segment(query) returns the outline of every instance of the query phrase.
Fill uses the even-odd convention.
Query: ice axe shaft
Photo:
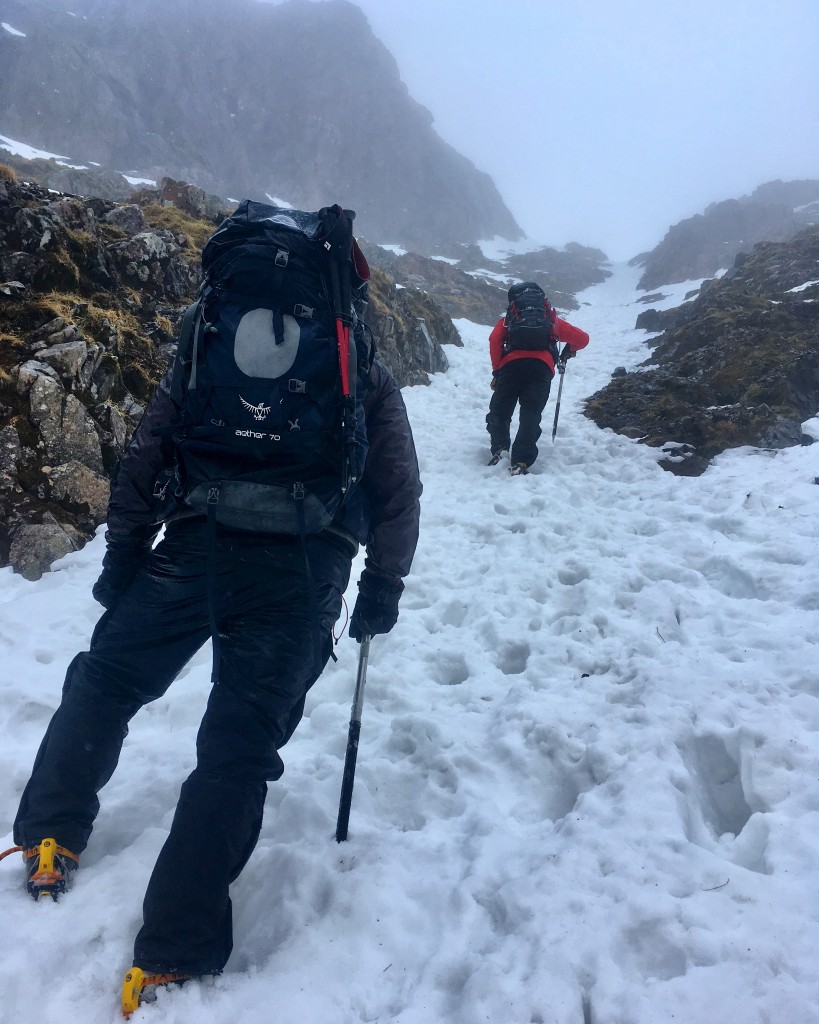
[[[557,399],[552,431],[552,441],[554,442],[557,430],[558,419],[560,410],[561,398],[565,369],[565,362],[558,360],[556,367],[559,373],[560,377]]]
[[[335,840],[341,842],[347,839],[349,821],[361,724],[362,710],[370,643],[370,635],[364,635],[361,640],[357,676],[349,728]]]

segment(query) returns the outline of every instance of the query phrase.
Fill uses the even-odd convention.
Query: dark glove
[[[563,348],[560,354],[559,359],[560,361],[565,363],[568,359],[576,356],[576,353],[567,343]]]
[[[362,573],[358,584],[359,592],[350,621],[350,637],[360,642],[364,636],[370,636],[388,633],[397,622],[399,600],[404,588],[402,580],[396,577],[386,577],[365,568]]]
[[[142,545],[137,546],[113,544],[109,541],[108,548],[102,562],[103,570],[93,587],[92,592],[94,599],[107,610],[111,610],[144,564],[151,547]]]

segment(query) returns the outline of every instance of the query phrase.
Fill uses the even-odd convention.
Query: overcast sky
[[[626,259],[658,243],[670,225],[705,208],[712,201],[741,196],[769,179],[819,178],[819,0],[355,0],[395,58],[412,96],[431,110],[439,134],[491,176],[524,231],[538,241],[561,245],[571,240],[599,246],[613,259]]]

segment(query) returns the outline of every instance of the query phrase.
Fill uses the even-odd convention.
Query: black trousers
[[[549,396],[553,374],[549,366],[542,360],[534,358],[521,358],[509,362],[496,373],[496,385],[490,401],[489,411],[486,417],[487,429],[490,435],[490,446],[493,453],[501,449],[510,449],[510,424],[516,405],[520,405],[518,430],[510,451],[511,463],[521,462],[530,467],[538,457],[537,441],[541,435],[541,417]]]
[[[255,847],[261,827],[267,784],[284,773],[278,750],[288,741],[302,716],[306,693],[321,673],[332,648],[331,632],[350,576],[351,552],[342,541],[323,535],[306,539],[319,613],[311,602],[303,548],[298,538],[263,538],[220,531],[214,566],[221,669],[198,732],[196,767],[183,785],[170,832],[150,879],[143,907],[144,924],[135,941],[134,964],[151,971],[219,972],[232,950],[230,884],[237,878]],[[48,836],[77,854],[86,847],[99,808],[98,793],[114,772],[130,720],[145,703],[159,699],[210,634],[207,595],[207,526],[199,520],[173,524],[122,598],[98,623],[88,652],[80,653],[69,666],[60,703],[42,742],[14,824],[15,843],[30,847]]]

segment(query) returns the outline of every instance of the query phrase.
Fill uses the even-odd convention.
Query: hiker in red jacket
[[[533,281],[511,286],[508,294],[509,304],[506,315],[497,322],[488,339],[493,373],[491,401],[486,421],[490,437],[491,457],[489,465],[495,465],[510,454],[510,424],[516,405],[520,403],[518,431],[511,449],[510,472],[514,475],[526,473],[538,456],[537,441],[541,434],[541,417],[548,398],[557,360],[569,359],[589,343],[589,334],[557,316],[540,287]],[[562,342],[565,346],[558,354],[558,344]]]

